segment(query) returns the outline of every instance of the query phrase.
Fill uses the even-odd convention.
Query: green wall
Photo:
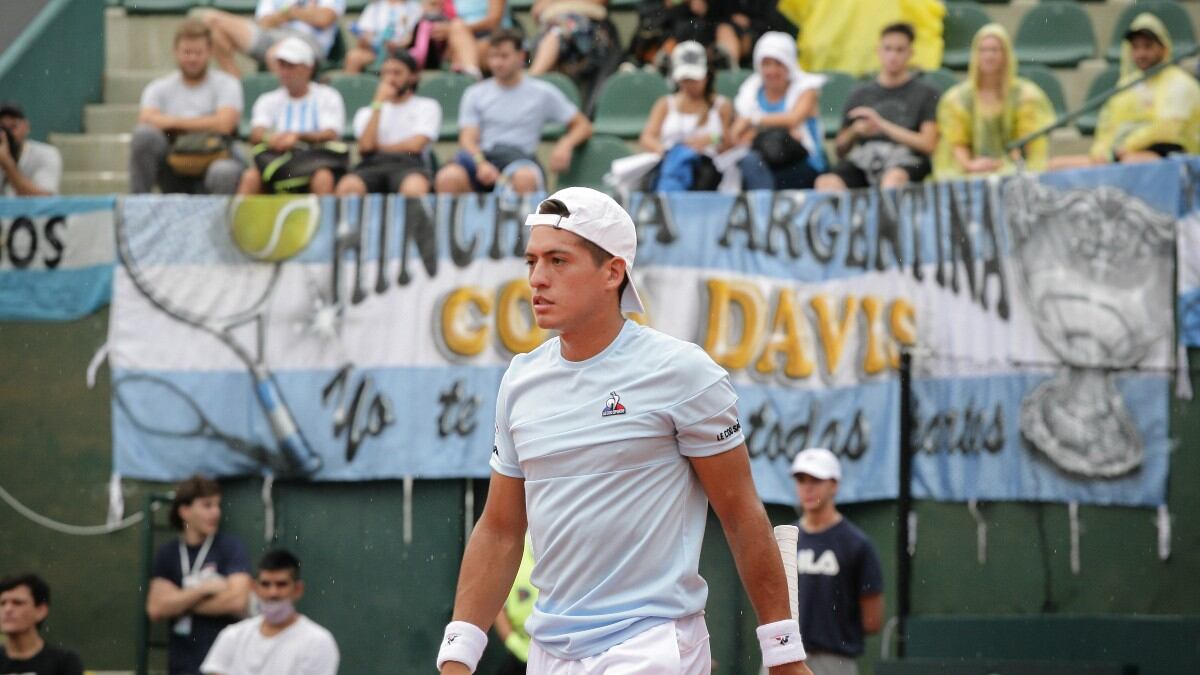
[[[1199,403],[1175,403],[1173,416],[1178,444],[1172,460],[1170,507],[1175,519],[1171,560],[1158,561],[1153,511],[1082,506],[1081,573],[1070,572],[1067,508],[1061,505],[986,504],[982,507],[989,524],[988,561],[976,562],[975,525],[963,504],[918,503],[919,527],[913,582],[913,610],[917,615],[1060,614],[1200,615],[1200,519],[1200,493],[1192,485],[1200,471],[1200,459],[1191,448],[1200,435]],[[309,590],[302,609],[332,629],[341,644],[345,674],[429,672],[443,623],[448,617],[463,539],[465,481],[416,481],[413,498],[413,540],[403,544],[403,490],[400,482],[277,484],[274,490],[278,540],[302,556]],[[103,522],[111,463],[107,369],[101,369],[96,390],[87,390],[84,375],[89,360],[106,337],[107,315],[103,312],[81,321],[60,324],[0,323],[0,485],[38,512],[68,523],[93,524]],[[37,526],[0,503],[0,575],[32,568],[47,576],[55,591],[47,637],[78,649],[92,669],[132,669],[139,596],[139,528],[97,537],[68,537]],[[718,525],[711,521],[701,566],[712,587],[707,613],[720,673],[755,673],[754,617],[738,583]],[[243,479],[227,483],[227,529],[239,533],[255,555],[263,549],[263,514],[259,479]],[[873,537],[884,560],[889,616],[895,607],[894,506],[873,503],[847,507],[844,511]],[[125,481],[127,513],[139,510],[144,494],[164,486]],[[771,519],[784,523],[793,517],[788,508],[770,507]],[[475,482],[475,509],[481,509],[487,485]],[[877,637],[868,645],[872,662],[880,651]]]

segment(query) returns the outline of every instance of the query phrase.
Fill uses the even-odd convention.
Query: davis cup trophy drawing
[[[1027,396],[1022,405],[1020,423],[1023,437],[1061,469],[1088,478],[1115,478],[1139,468],[1144,456],[1143,442],[1114,381],[1113,371],[1134,367],[1145,359],[1156,342],[1172,335],[1173,220],[1116,187],[1064,190],[1044,186],[1027,177],[1016,177],[1005,186],[1006,211],[1025,298],[1035,326],[1045,344],[1056,353],[1065,367]]]

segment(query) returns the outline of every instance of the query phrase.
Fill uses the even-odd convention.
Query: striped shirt
[[[310,83],[306,95],[300,98],[292,98],[285,88],[281,87],[261,95],[252,107],[251,127],[260,127],[273,132],[289,132],[306,133],[324,130],[335,130],[340,136],[345,126],[345,110],[341,95],[333,88],[317,83]]]

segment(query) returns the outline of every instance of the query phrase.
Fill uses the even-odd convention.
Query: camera
[[[12,131],[6,127],[0,126],[0,130],[4,135],[10,154],[14,161],[19,161],[22,148],[21,144],[15,137]]]

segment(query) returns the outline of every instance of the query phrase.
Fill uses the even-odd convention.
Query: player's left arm
[[[709,456],[688,458],[721,524],[734,558],[737,569],[761,626],[791,618],[787,585],[779,553],[767,515],[753,484],[746,445],[742,443],[732,450]],[[770,675],[812,675],[810,671],[802,661],[770,668]]]

